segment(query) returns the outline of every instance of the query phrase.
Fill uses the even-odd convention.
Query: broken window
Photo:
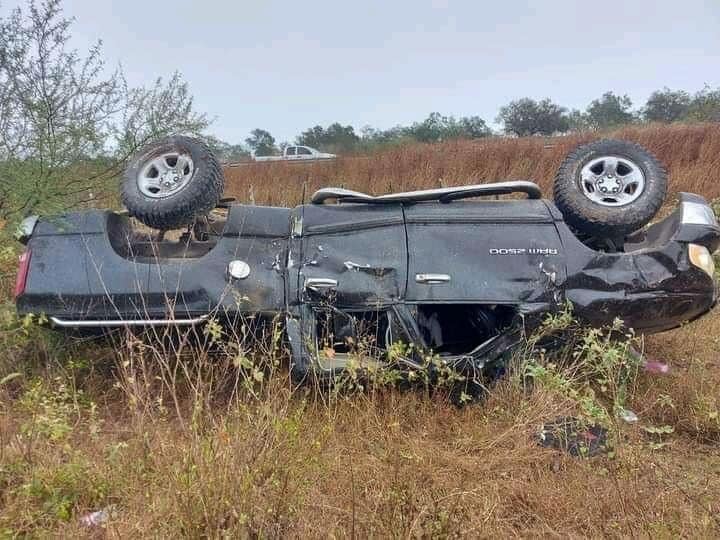
[[[449,356],[467,354],[492,337],[498,334],[503,328],[507,327],[516,311],[510,306],[492,305],[456,304],[423,304],[416,307],[415,318],[422,337],[429,348],[435,353]]]
[[[359,366],[379,365],[386,361],[386,353],[389,346],[398,340],[405,341],[404,332],[391,310],[383,310],[346,312],[327,306],[315,308],[316,328],[316,343],[317,357],[325,370],[346,367],[352,360]]]

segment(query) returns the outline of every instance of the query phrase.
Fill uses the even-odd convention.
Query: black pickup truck
[[[545,315],[572,303],[576,317],[590,325],[606,325],[618,317],[638,332],[659,332],[704,315],[717,300],[712,254],[720,243],[720,230],[712,210],[701,196],[682,193],[676,206],[665,218],[647,226],[663,203],[668,185],[664,170],[651,154],[633,143],[603,140],[577,148],[560,167],[555,185],[555,203],[542,198],[539,188],[530,181],[501,182],[374,196],[334,187],[317,191],[308,204],[290,208],[250,206],[220,201],[222,171],[203,143],[183,137],[173,137],[150,146],[138,155],[123,180],[123,199],[129,212],[94,210],[46,218],[28,218],[21,227],[20,240],[27,245],[17,278],[16,303],[19,314],[42,313],[57,328],[93,328],[201,325],[211,318],[231,324],[246,316],[283,321],[295,378],[334,375],[361,352],[383,360],[394,343],[413,344],[391,360],[412,369],[428,351],[448,363],[483,368],[517,343],[519,333],[531,330]],[[158,230],[189,226],[179,239],[138,226],[133,217]]]

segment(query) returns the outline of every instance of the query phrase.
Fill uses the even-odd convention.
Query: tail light
[[[26,250],[19,258],[19,264],[15,287],[14,296],[16,299],[24,293],[26,286],[30,263],[31,258],[31,254],[30,250]]]
[[[29,216],[22,221],[19,226],[15,234],[15,238],[20,242],[26,246],[35,229],[39,221],[39,216]]]

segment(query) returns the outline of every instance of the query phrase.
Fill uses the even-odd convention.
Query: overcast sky
[[[720,86],[720,0],[494,0],[312,1],[238,0],[65,0],[66,14],[77,19],[73,29],[75,46],[83,48],[102,38],[108,63],[122,62],[130,83],[147,84],[178,69],[189,83],[199,109],[216,118],[211,131],[229,142],[241,142],[254,127],[266,128],[280,140],[290,140],[309,126],[337,121],[360,128],[365,125],[385,128],[422,119],[432,110],[451,115],[478,115],[492,123],[501,105],[519,97],[550,98],[565,106],[581,108],[607,90],[628,94],[639,106],[653,90],[665,86],[695,91],[705,84]],[[19,2],[0,0],[0,14]]]

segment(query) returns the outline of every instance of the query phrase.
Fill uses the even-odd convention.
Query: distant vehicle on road
[[[312,160],[319,160],[334,159],[338,157],[334,154],[321,152],[311,147],[297,145],[299,146],[287,146],[281,156],[253,156],[254,160],[259,162],[264,161],[277,161]]]

